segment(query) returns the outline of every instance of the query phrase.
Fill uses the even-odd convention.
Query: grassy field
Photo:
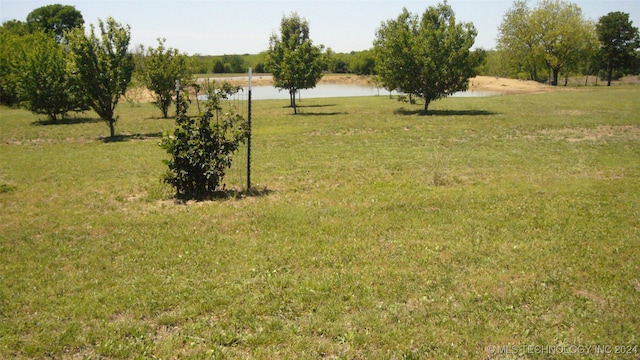
[[[120,104],[119,141],[105,142],[109,127],[91,114],[49,126],[23,110],[0,108],[0,357],[35,358],[336,358],[467,358],[562,357],[528,345],[573,351],[596,345],[609,346],[609,357],[640,358],[640,86],[618,86],[529,95],[447,99],[431,104],[432,116],[420,116],[421,105],[404,105],[384,97],[302,100],[302,114],[294,116],[284,101],[254,101],[253,180],[260,194],[182,205],[171,200],[172,190],[159,182],[167,155],[157,145],[163,130],[172,128],[172,120],[159,119],[159,111],[148,104]],[[244,184],[243,159],[238,159],[226,186],[240,189]],[[620,357],[620,344],[633,353]]]

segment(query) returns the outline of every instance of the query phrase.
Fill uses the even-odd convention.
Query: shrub
[[[226,170],[232,166],[232,156],[246,140],[248,136],[248,128],[246,120],[233,109],[229,108],[227,112],[223,112],[223,101],[239,90],[226,84],[222,88],[218,89],[213,88],[208,91],[208,98],[206,110],[194,118],[187,115],[187,104],[184,98],[180,99],[178,114],[176,118],[176,129],[171,133],[165,133],[161,145],[172,158],[164,162],[170,167],[162,180],[175,188],[177,198],[184,199],[206,200],[214,197],[216,192],[225,188],[223,181]]]

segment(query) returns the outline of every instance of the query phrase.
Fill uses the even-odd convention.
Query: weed
[[[450,159],[450,157],[435,150],[430,155],[431,159],[429,163],[429,169],[432,176],[432,184],[435,186],[445,186],[451,183],[451,181],[448,167]]]

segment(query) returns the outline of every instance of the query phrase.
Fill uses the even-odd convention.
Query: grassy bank
[[[293,116],[282,101],[254,102],[253,180],[261,195],[179,205],[171,200],[171,190],[159,182],[165,155],[157,145],[162,131],[171,127],[173,121],[158,119],[159,111],[148,104],[120,104],[119,142],[103,142],[109,128],[92,114],[57,125],[38,124],[36,117],[22,110],[0,109],[0,353],[10,357],[213,358],[488,358],[497,346],[639,345],[633,357],[640,356],[640,158],[640,87],[626,86],[530,95],[448,99],[432,104],[433,116],[419,115],[420,106],[403,105],[386,97],[302,100],[302,114]],[[245,177],[240,165],[229,176],[228,187],[241,188]]]

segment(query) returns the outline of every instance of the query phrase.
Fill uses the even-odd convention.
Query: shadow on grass
[[[306,112],[305,109],[310,108],[315,108],[334,107],[338,105],[334,104],[313,104],[311,105],[296,105],[297,113],[289,115],[296,116],[324,116],[341,115],[348,114],[348,112],[340,112],[336,111],[332,112]],[[291,106],[286,106],[282,107],[291,109]]]
[[[291,114],[294,116],[324,116],[343,115],[348,114],[348,112],[303,112],[299,112],[296,114]]]
[[[134,140],[144,140],[156,138],[159,138],[163,136],[162,132],[156,132],[152,133],[141,134],[139,133],[133,134],[117,135],[113,137],[102,137],[100,138],[104,143],[123,142]]]
[[[209,196],[205,198],[199,199],[190,198],[174,197],[176,203],[185,205],[194,202],[216,201],[239,200],[246,198],[256,198],[266,196],[272,193],[274,191],[264,187],[252,187],[254,188],[241,190],[231,189],[219,190],[214,192]]]
[[[298,108],[316,108],[327,107],[331,107],[338,106],[335,104],[315,104],[311,105],[297,105]]]
[[[413,110],[401,108],[402,109],[395,110],[393,114],[404,115],[409,115],[432,116],[486,116],[495,115],[499,114],[499,113],[482,110],[430,110],[425,113],[423,109],[417,109]]]
[[[304,108],[317,108],[330,107],[334,107],[338,105],[336,104],[317,104],[301,105],[297,104],[296,107],[297,108],[299,109]],[[284,106],[282,107],[284,108],[292,108],[292,106],[288,105]]]
[[[99,118],[77,117],[73,118],[68,118],[60,119],[56,121],[53,121],[49,119],[43,120],[38,120],[31,123],[33,125],[39,126],[60,125],[71,125],[87,123],[96,123],[104,121]]]

